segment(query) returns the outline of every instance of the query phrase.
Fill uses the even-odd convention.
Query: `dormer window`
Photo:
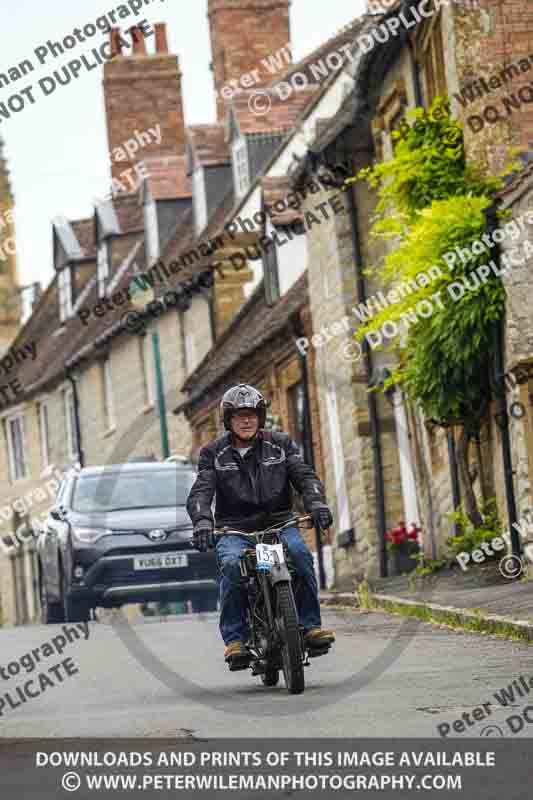
[[[158,260],[160,256],[160,244],[158,219],[156,202],[153,198],[149,198],[146,202],[144,207],[145,217],[145,229],[148,261],[150,264]]]
[[[97,290],[99,298],[104,298],[110,282],[113,277],[112,272],[111,245],[113,237],[120,236],[122,232],[118,218],[113,203],[105,201],[96,205],[94,220],[96,237],[97,273]]]
[[[234,178],[235,193],[238,198],[242,197],[248,191],[250,184],[247,145],[246,141],[243,136],[233,141],[232,150],[232,155]]]
[[[203,231],[207,224],[207,209],[204,171],[203,167],[198,167],[193,174],[193,192],[194,214],[196,235],[198,235]]]
[[[103,240],[98,246],[97,255],[97,267],[98,289],[98,297],[102,299],[105,295],[107,282],[109,279],[109,248],[107,240]]]
[[[60,322],[63,323],[72,315],[73,307],[72,276],[70,265],[66,265],[59,273],[58,278],[59,302],[59,308]]]
[[[59,317],[61,326],[72,315],[76,291],[74,265],[86,255],[79,243],[73,225],[82,223],[82,220],[72,224],[64,217],[56,217],[53,222],[53,254],[54,264],[57,276],[57,283],[59,307]]]

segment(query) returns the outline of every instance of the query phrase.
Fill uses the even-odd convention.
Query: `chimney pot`
[[[155,23],[156,45],[156,53],[168,53],[168,43],[167,36],[166,23]]]
[[[120,29],[117,27],[113,27],[110,32],[111,52],[111,58],[115,58],[116,56],[120,56],[122,51],[122,46],[120,34]]]
[[[129,30],[132,37],[133,45],[133,53],[137,55],[146,55],[146,44],[143,31],[137,26],[132,26]]]

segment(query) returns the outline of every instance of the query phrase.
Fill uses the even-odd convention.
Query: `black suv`
[[[214,552],[200,553],[191,547],[192,525],[185,509],[186,500],[196,476],[191,466],[173,463],[130,463],[119,465],[85,468],[68,473],[59,490],[54,508],[50,511],[37,546],[39,561],[41,603],[43,623],[89,620],[91,608],[119,606],[131,602],[191,600],[195,611],[216,610],[218,591],[216,559]]]

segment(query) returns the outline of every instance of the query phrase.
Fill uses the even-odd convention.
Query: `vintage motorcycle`
[[[246,583],[248,601],[247,614],[250,634],[246,646],[253,657],[250,663],[253,675],[259,675],[265,686],[273,687],[278,684],[280,668],[283,672],[286,686],[290,694],[301,694],[305,689],[304,666],[310,666],[309,658],[323,655],[328,652],[329,647],[306,649],[304,641],[303,630],[299,624],[295,597],[298,593],[300,580],[281,535],[287,527],[313,527],[310,516],[292,518],[282,524],[251,533],[225,528],[215,529],[215,538],[227,535],[238,535],[248,540],[251,546],[242,553],[240,560],[241,575]],[[238,666],[233,669],[249,668]]]

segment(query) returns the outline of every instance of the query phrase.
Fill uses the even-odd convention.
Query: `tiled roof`
[[[266,302],[263,281],[259,284],[254,292],[226,330],[207,354],[195,371],[188,379],[183,388],[189,395],[189,401],[175,409],[175,413],[193,405],[201,404],[203,399],[207,399],[207,391],[212,390],[230,373],[234,372],[239,362],[252,354],[285,328],[289,322],[290,317],[308,302],[307,274],[303,274],[291,288],[274,306],[268,306]]]
[[[304,212],[291,208],[279,213],[274,212],[271,217],[272,222],[275,227],[279,227],[288,226],[295,222],[304,222]]]
[[[152,196],[156,200],[187,198],[192,198],[192,185],[191,180],[187,173],[187,160],[185,155],[178,156],[150,157],[144,159],[144,163],[150,176],[146,180],[146,184]]]
[[[203,166],[218,166],[230,163],[230,154],[225,139],[225,129],[223,124],[206,124],[204,125],[189,126],[186,131],[190,146],[197,164]]]
[[[354,77],[354,86],[345,97],[338,111],[329,119],[318,119],[314,140],[308,149],[316,153],[321,152],[338,137],[343,130],[350,126],[357,126],[359,138],[367,134],[368,120],[380,94],[375,89],[382,84],[383,79],[398,56],[399,51],[404,47],[404,40],[400,37],[391,37],[386,47],[377,47],[365,53],[353,52],[353,58],[357,60],[357,68]],[[376,16],[366,15],[354,21],[352,29],[340,38],[346,37],[346,45],[353,41],[358,35],[369,30],[375,25]],[[293,172],[293,181],[297,180],[305,169],[305,158]],[[397,8],[391,8],[382,18],[387,19],[397,14]],[[334,79],[332,74],[325,79],[324,83]],[[321,50],[328,50],[325,46]],[[362,142],[364,148],[367,144]]]
[[[290,180],[286,175],[281,177],[263,177],[261,180],[261,186],[263,194],[263,202],[266,210],[269,215],[272,222],[275,226],[281,226],[288,225],[296,221],[303,220],[303,212],[297,209],[287,207],[286,199],[291,190]],[[276,203],[280,203],[281,201],[282,205],[275,208]]]
[[[60,327],[57,282],[57,275],[47,288],[34,311],[12,344],[14,349],[22,349],[25,343],[37,341],[37,357],[35,361],[25,360],[10,373],[10,380],[18,378],[27,398],[40,391],[52,386],[64,377],[66,366],[75,364],[84,358],[94,358],[98,352],[95,343],[119,332],[121,320],[127,312],[137,308],[134,304],[126,302],[109,311],[102,317],[90,316],[85,326],[75,313],[64,326]],[[147,267],[142,232],[122,237],[113,245],[126,255],[117,271],[121,276],[110,297],[130,286],[134,273],[134,263],[142,273]],[[84,277],[76,297],[85,289],[89,289],[81,304],[82,308],[92,309],[98,301],[95,277],[96,261],[76,266],[76,271]],[[182,270],[178,275],[173,275],[165,282],[155,282],[154,293],[156,297],[178,287],[190,277],[195,270]],[[16,399],[19,403],[24,397],[20,395]],[[125,330],[119,335],[130,335]]]
[[[41,389],[50,388],[65,375],[65,365],[78,363],[81,357],[95,358],[95,342],[118,330],[124,313],[135,306],[124,304],[100,317],[91,316],[86,326],[76,315],[60,328],[58,313],[57,278],[54,279],[42,296],[34,312],[11,346],[19,348],[32,339],[37,342],[37,360],[23,362],[10,375],[10,379],[18,377],[28,397]],[[305,275],[271,308],[266,305],[263,284],[259,285],[228,328],[202,362],[186,385],[190,389],[194,386],[190,402],[202,402],[203,393],[237,368],[240,360],[250,355],[286,327],[290,316],[307,302],[307,280]],[[271,89],[262,90],[271,105],[267,114],[256,113],[262,109],[253,106],[254,91],[244,91],[234,98],[233,106],[236,118],[244,134],[290,132],[303,109],[317,96],[316,86],[294,93],[285,102]],[[122,264],[123,273],[113,293],[130,286],[134,261],[142,271],[146,267],[143,240],[143,211],[138,192],[114,196],[113,201],[122,234],[130,234],[120,241],[119,254],[128,253]],[[191,197],[191,184],[186,172],[186,156],[147,158],[145,162],[151,175],[148,185],[155,199]],[[203,164],[227,163],[227,152],[223,144],[223,125],[192,126],[191,134],[195,155]],[[190,208],[177,225],[162,257],[166,264],[200,244],[195,238],[192,212]],[[309,71],[312,64],[354,38],[359,21],[355,21],[349,29],[339,34],[274,80],[273,84],[286,79],[296,71]],[[206,242],[220,234],[236,209],[236,199],[231,190],[218,207],[200,241]],[[87,291],[83,306],[91,309],[97,302],[96,263],[82,262],[75,267],[81,281],[78,287]],[[82,252],[81,258],[95,257],[94,222],[92,218],[70,223]],[[207,256],[169,279],[167,284],[153,287],[157,296],[187,280],[191,275],[209,266],[211,259]],[[270,201],[286,193],[280,184],[264,185]]]
[[[268,88],[257,90],[244,90],[233,97],[230,108],[234,114],[242,134],[264,134],[291,131],[303,108],[311,101],[319,87],[315,85],[298,91],[294,91],[288,99],[282,100],[280,94],[272,88]]]
[[[213,214],[202,238],[202,240],[213,238],[218,235],[224,233],[224,226],[228,221],[235,206],[236,200],[232,187],[227,193],[222,201]]]
[[[191,249],[194,245],[195,240],[193,223],[194,217],[192,207],[187,209],[170,238],[165,247],[162,256],[166,263],[177,260],[180,251],[186,249]]]
[[[231,212],[235,204],[233,189],[231,189],[217,208],[202,235],[198,240],[194,233],[192,209],[185,214],[182,223],[178,228],[170,241],[163,254],[163,259],[167,263],[173,260],[178,260],[182,257],[192,252],[199,253],[201,245],[209,245],[212,240],[219,236],[223,236],[226,243],[229,237],[224,231],[224,226],[231,217]],[[195,259],[191,265],[193,274],[209,269],[213,260],[212,256],[206,255]]]
[[[321,62],[331,53],[339,52],[339,48],[352,42],[368,17],[362,16],[354,19],[328,40],[299,61],[289,66],[284,72],[278,75],[271,81],[271,87],[280,82],[290,82],[290,78],[297,72],[305,74],[311,83],[322,83],[335,71],[334,66],[332,70],[325,61],[325,66],[321,69]],[[323,76],[327,69],[328,74]],[[316,68],[311,69],[312,65]]]
[[[262,281],[230,325],[185,384],[184,390],[189,392],[189,401],[178,408],[176,412],[207,401],[207,395],[230,373],[236,370],[240,361],[254,352],[285,327],[291,315],[307,302],[307,277],[305,273],[284,297],[270,308],[266,303]],[[265,133],[290,130],[303,110],[317,95],[320,88],[317,84],[317,70],[310,69],[327,55],[352,42],[367,18],[358,18],[316,50],[273,80],[270,89],[243,91],[234,96],[231,105],[242,134]],[[272,208],[278,200],[284,199],[290,191],[288,178],[262,178],[260,182],[265,205]],[[312,85],[301,91],[294,91],[288,100],[281,101],[279,93],[272,88],[279,82],[288,80],[295,72],[304,72]],[[224,231],[224,223],[231,219],[233,210],[233,198],[227,198],[218,228],[212,224],[212,236]],[[295,209],[287,209],[279,213],[272,209],[273,224],[288,224],[301,213]],[[323,83],[332,77],[336,70],[329,69]],[[256,113],[267,108],[267,114]],[[327,124],[328,120],[322,120],[322,128]]]
[[[279,93],[271,88],[256,90],[244,90],[235,95],[230,105],[239,124],[242,133],[253,134],[287,132],[294,128],[295,122],[306,106],[316,97],[320,86],[316,85],[300,91],[295,91],[288,100],[282,101]],[[298,71],[305,71],[327,54],[352,41],[364,19],[357,19],[313,52],[272,81],[272,85]],[[201,241],[208,241],[224,233],[225,224],[233,218],[236,202],[233,191],[230,191],[215,213],[202,237]],[[199,242],[195,242],[193,233],[179,237],[180,242],[174,241],[167,251],[170,258],[177,258],[193,248],[198,246]],[[213,137],[212,146],[214,146],[215,129],[220,136],[220,125],[191,126],[192,137],[197,139],[199,147],[202,138]],[[267,204],[287,195],[285,188],[289,182],[269,187],[265,184],[269,193]],[[300,218],[300,211],[289,209],[276,217],[275,224],[284,225]],[[213,259],[206,257],[196,265],[196,269],[207,269]],[[263,110],[269,106],[267,114],[252,113]],[[259,105],[254,107],[254,99]]]

